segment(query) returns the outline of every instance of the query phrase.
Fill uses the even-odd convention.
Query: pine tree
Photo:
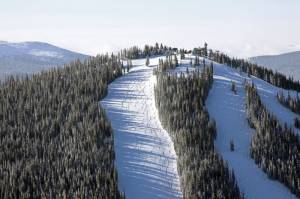
[[[294,124],[296,128],[300,129],[300,118],[298,117],[296,117],[294,121]]]
[[[205,41],[203,52],[204,50],[204,57],[207,57],[208,55],[208,51],[207,47],[208,45]]]
[[[231,86],[231,91],[235,93],[233,94],[237,94],[236,84],[233,80],[231,83],[232,83]]]
[[[147,56],[146,59],[146,64],[145,62],[146,66],[147,66],[151,65],[150,64],[149,56]]]
[[[181,51],[180,54],[180,58],[181,60],[185,59],[185,55],[184,51]]]
[[[233,140],[231,138],[230,143],[230,151],[232,151],[232,153],[235,149]]]
[[[177,55],[174,56],[174,60],[175,64],[174,62],[175,67],[178,67],[179,65],[177,57]]]

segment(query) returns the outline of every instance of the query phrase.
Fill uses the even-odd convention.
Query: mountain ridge
[[[30,74],[34,73],[51,68],[61,66],[77,59],[83,60],[89,57],[89,56],[59,47],[48,43],[36,41],[14,42],[0,41],[0,80],[10,75],[17,75]]]

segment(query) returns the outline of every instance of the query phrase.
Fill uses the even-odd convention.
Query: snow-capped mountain
[[[52,67],[60,66],[67,63],[77,59],[83,60],[89,56],[67,50],[47,43],[37,42],[29,42],[13,43],[2,41],[0,41],[0,79],[2,79],[6,76],[11,75],[21,75],[25,73],[28,74],[34,73]]]
[[[250,58],[250,61],[259,65],[261,65],[285,74],[289,76],[293,76],[295,79],[300,80],[300,51],[296,51],[298,52],[294,52],[277,55],[265,56],[259,56]]]

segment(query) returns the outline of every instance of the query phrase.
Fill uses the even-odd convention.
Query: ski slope
[[[250,128],[247,122],[245,106],[245,91],[243,83],[247,77],[245,74],[241,74],[235,70],[224,65],[214,63],[214,82],[206,103],[210,116],[216,120],[217,130],[217,137],[215,143],[217,150],[228,163],[229,167],[234,170],[240,190],[245,194],[245,198],[250,199],[264,199],[268,198],[277,199],[288,199],[297,198],[286,187],[277,181],[270,180],[264,172],[259,168],[258,168],[253,159],[251,159],[249,152],[251,139],[255,130]],[[270,93],[271,87],[257,81],[254,81],[263,93]],[[236,82],[237,90],[237,96],[231,90],[231,81]],[[235,151],[231,152],[229,146],[231,138],[234,141]],[[267,95],[263,102],[269,101]]]
[[[262,101],[266,107],[271,113],[275,115],[277,119],[281,122],[281,124],[287,123],[289,125],[288,126],[292,127],[293,131],[300,136],[300,130],[294,127],[294,120],[297,116],[297,114],[293,112],[284,106],[278,101],[276,96],[279,91],[283,91],[284,95],[287,96],[289,92],[292,96],[296,96],[296,92],[290,91],[276,87],[262,80],[255,77],[251,77],[253,82],[257,87],[257,89]]]
[[[145,59],[133,60],[134,68],[126,75],[119,78],[109,85],[107,97],[100,102],[102,106],[105,110],[111,122],[114,133],[114,141],[116,157],[116,165],[118,172],[119,189],[125,192],[126,198],[131,199],[155,199],[182,198],[180,187],[179,177],[177,171],[177,158],[175,153],[173,144],[167,132],[162,128],[155,105],[154,94],[154,86],[156,79],[153,75],[153,66],[149,67],[145,67]],[[150,64],[157,66],[159,57],[150,60]]]

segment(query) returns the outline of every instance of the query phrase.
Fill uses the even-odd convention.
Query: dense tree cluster
[[[178,49],[165,46],[162,44],[159,45],[157,42],[154,46],[148,45],[144,45],[146,46],[142,49],[137,46],[132,47],[127,49],[122,50],[119,55],[123,58],[136,59],[140,58],[144,58],[152,56],[171,55],[171,54],[179,52],[178,51]]]
[[[260,98],[254,85],[255,84],[250,85],[246,84],[246,91],[247,97],[246,101],[248,118],[250,125],[256,129],[256,132],[252,139],[250,152],[252,157],[255,161],[268,175],[271,178],[279,181],[286,185],[289,189],[299,197],[300,197],[300,141],[298,136],[294,134],[290,127],[289,129],[286,124],[283,127],[276,118],[267,111]]]
[[[216,129],[215,122],[211,120],[205,106],[205,101],[213,82],[213,67],[205,67],[201,73],[195,72],[191,75],[185,76],[183,74],[179,77],[170,73],[157,72],[157,84],[155,88],[155,93],[156,105],[159,112],[159,116],[163,126],[167,129],[174,143],[174,147],[178,158],[178,171],[180,176],[182,189],[184,198],[189,199],[194,199],[199,198],[203,199],[222,198],[242,198],[241,194],[237,185],[234,174],[229,169],[227,165],[216,152],[214,146],[214,140],[216,136]]]
[[[278,92],[277,94],[277,98],[280,103],[291,110],[292,111],[296,113],[300,114],[300,100],[298,96],[294,98],[292,97],[288,94],[288,95],[286,98],[283,93],[284,92]]]
[[[120,60],[115,56],[104,55],[91,58],[83,62],[77,61],[63,68],[55,69],[20,80],[12,77],[5,83],[0,86],[0,198],[104,198],[108,199],[115,198],[124,198],[123,193],[118,192],[117,181],[117,175],[114,163],[115,159],[112,130],[103,110],[99,106],[98,102],[107,92],[107,85],[122,73]]]
[[[207,45],[206,43],[204,48],[195,48],[193,51],[194,54],[204,57],[208,57],[210,59],[219,63],[228,65],[229,66],[234,68],[239,69],[249,75],[252,75],[268,82],[278,87],[280,87],[286,89],[300,91],[300,83],[299,81],[295,81],[292,77],[286,77],[285,75],[278,72],[274,72],[273,70],[262,67],[243,59],[232,58],[225,54],[218,51],[215,51],[209,50],[209,54],[207,49]]]

